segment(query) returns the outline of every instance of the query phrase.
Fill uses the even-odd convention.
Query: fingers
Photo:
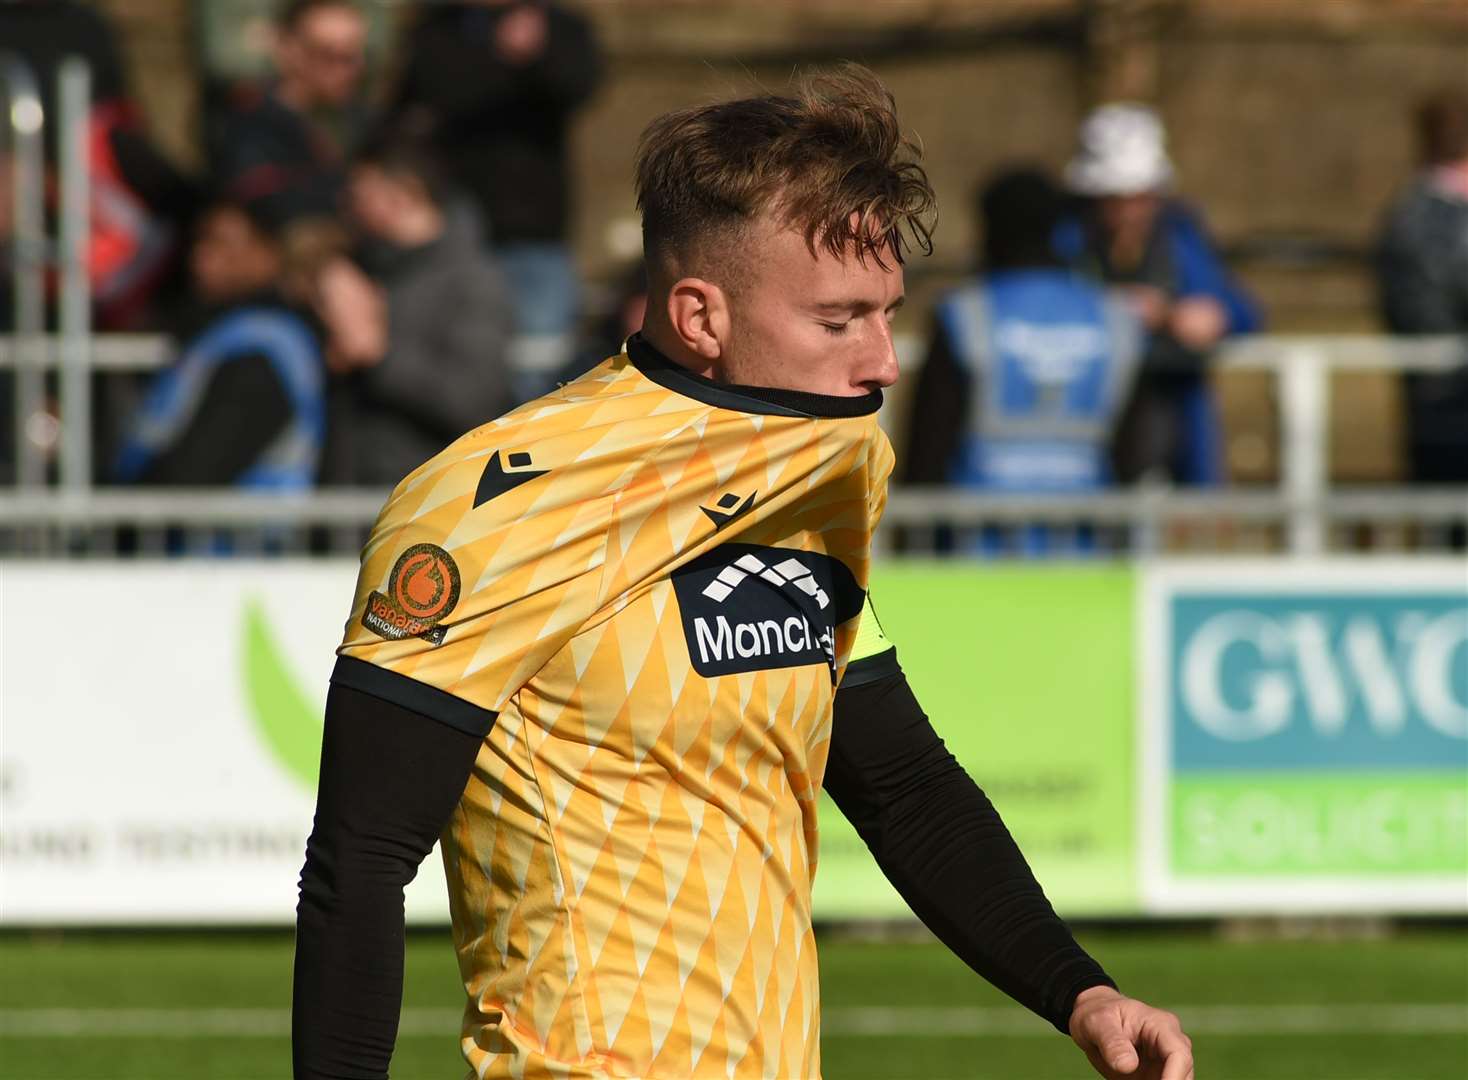
[[[1094,1047],[1090,1047],[1085,1052],[1087,1059],[1096,1074],[1107,1080],[1123,1080],[1127,1075],[1118,1072],[1110,1066],[1099,1050]],[[1130,1074],[1135,1078],[1137,1074]]]
[[[1191,1039],[1182,1031],[1179,1020],[1171,1013],[1161,1013],[1152,1031],[1152,1041],[1157,1057],[1164,1059],[1161,1080],[1193,1080],[1194,1068]]]
[[[1108,1067],[1116,1072],[1123,1074],[1133,1073],[1141,1062],[1139,1056],[1129,1040],[1118,1034],[1106,1038],[1101,1047],[1101,1054]],[[1164,1080],[1173,1080],[1165,1077]]]
[[[1194,1064],[1190,1046],[1188,1049],[1176,1051],[1167,1055],[1164,1064],[1161,1080],[1194,1080]]]
[[[1132,999],[1120,999],[1113,1007],[1094,1009],[1088,1008],[1075,1019],[1074,1037],[1098,1073],[1110,1080],[1195,1080],[1191,1039],[1183,1032],[1177,1016]]]
[[[1107,1007],[1086,1009],[1079,1020],[1074,1036],[1097,1072],[1108,1080],[1135,1075],[1141,1063],[1141,1057],[1130,1036],[1125,1021],[1125,1010],[1110,1003]]]

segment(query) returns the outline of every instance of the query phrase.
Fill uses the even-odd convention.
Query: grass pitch
[[[1381,941],[1227,943],[1205,933],[1162,931],[1082,933],[1082,940],[1130,993],[1180,1011],[1194,1039],[1200,1080],[1465,1080],[1468,1076],[1468,934],[1460,930],[1412,931]],[[18,935],[0,936],[0,1076],[8,1080],[273,1080],[289,1077],[289,999],[291,940],[285,933],[254,934]],[[821,941],[826,1080],[1066,1080],[1094,1075],[1071,1044],[978,979],[939,945]],[[409,940],[403,1029],[391,1074],[399,1080],[458,1080],[464,1075],[455,1040],[460,990],[446,933],[415,933]]]

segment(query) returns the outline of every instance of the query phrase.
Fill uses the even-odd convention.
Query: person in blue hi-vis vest
[[[1147,344],[1132,399],[1119,423],[1112,459],[1120,484],[1149,480],[1199,486],[1217,486],[1226,479],[1222,422],[1206,375],[1212,352],[1226,336],[1256,331],[1262,322],[1256,303],[1230,274],[1208,236],[1197,213],[1169,194],[1174,175],[1161,120],[1149,106],[1114,102],[1094,109],[1080,126],[1078,151],[1065,170],[1068,187],[1081,199],[1080,211],[1061,223],[1054,240],[1063,260],[1095,280],[1123,291],[1148,330]]]
[[[290,280],[280,236],[272,218],[257,207],[222,200],[202,216],[191,255],[193,286],[202,308],[195,332],[185,335],[177,362],[157,376],[146,393],[117,461],[114,478],[123,483],[178,486],[222,486],[281,491],[306,490],[315,484],[325,438],[325,367],[320,329],[314,318],[282,293],[282,282]]]
[[[911,420],[905,477],[909,483],[944,484],[1006,493],[1075,494],[1094,492],[1111,484],[1109,449],[1114,423],[1129,394],[1141,347],[1141,326],[1122,300],[1059,264],[1050,241],[1061,210],[1061,194],[1044,174],[1029,169],[1001,174],[982,191],[983,273],[976,279],[943,297],[937,306],[928,358],[919,376]],[[958,547],[981,554],[1083,555],[1096,549],[1095,529],[1083,523],[1066,527],[1036,524],[1013,528],[989,527],[954,538]]]

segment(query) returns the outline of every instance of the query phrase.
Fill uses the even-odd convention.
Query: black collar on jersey
[[[878,411],[883,401],[880,389],[862,395],[850,397],[820,394],[796,390],[721,383],[691,372],[664,356],[639,333],[628,339],[626,347],[629,358],[642,374],[667,389],[717,407],[751,413],[809,418],[845,418],[869,415]]]

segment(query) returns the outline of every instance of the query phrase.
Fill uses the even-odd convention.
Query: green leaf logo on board
[[[257,732],[282,767],[311,791],[316,791],[323,729],[319,706],[304,694],[291,673],[259,601],[250,600],[245,605],[241,663],[247,701]]]

